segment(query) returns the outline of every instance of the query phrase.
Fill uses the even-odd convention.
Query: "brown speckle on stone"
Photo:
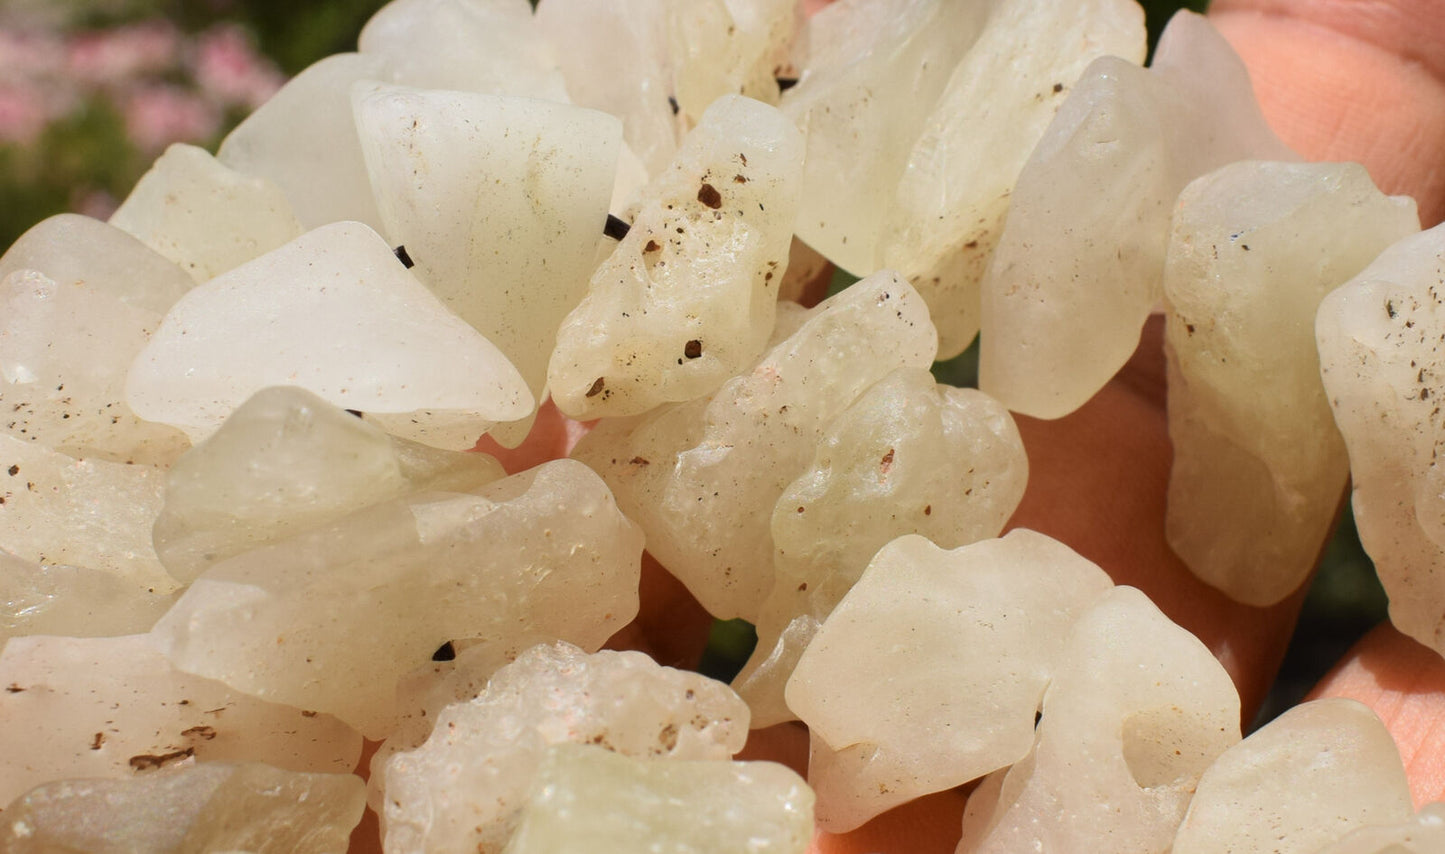
[[[712,184],[704,182],[700,187],[697,198],[699,202],[712,209],[716,210],[720,208],[722,204],[721,194]]]
[[[602,392],[605,384],[605,378],[601,377],[598,377],[587,392],[586,391],[585,397],[590,398],[595,396]]]

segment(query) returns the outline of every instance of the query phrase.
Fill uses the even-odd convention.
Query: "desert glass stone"
[[[176,595],[103,570],[26,561],[0,550],[0,647],[9,638],[30,635],[53,635],[69,637],[101,637],[147,633],[174,600]]]
[[[1337,842],[1320,850],[1317,854],[1432,854],[1445,849],[1445,804],[1437,802],[1423,806],[1418,814],[1402,822],[1357,829]]]

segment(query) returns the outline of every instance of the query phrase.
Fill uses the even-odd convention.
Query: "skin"
[[[1195,579],[1169,549],[1163,538],[1164,499],[1171,456],[1165,415],[1161,325],[1156,320],[1146,329],[1134,358],[1108,386],[1078,412],[1053,422],[1015,416],[1030,458],[1030,486],[1010,526],[1027,527],[1055,536],[1104,568],[1118,582],[1143,589],[1172,619],[1197,635],[1220,659],[1240,690],[1245,721],[1251,719],[1278,668],[1303,600],[1302,592],[1269,609],[1255,609],[1234,603]],[[1425,228],[1445,219],[1445,18],[1435,0],[1214,0],[1210,18],[1247,62],[1265,116],[1282,139],[1308,160],[1362,161],[1383,191],[1415,195]],[[1445,660],[1383,624],[1352,649],[1310,695],[1351,697],[1379,713],[1401,750],[1417,806],[1445,798]],[[886,813],[854,832],[839,835],[817,832],[810,854],[953,853],[967,794],[955,790],[937,793]],[[612,643],[651,652],[665,663],[688,664],[700,654],[709,620],[685,590],[653,561],[644,564],[643,614]],[[488,446],[511,471],[565,454],[583,429],[552,410],[544,411],[532,436],[515,452]],[[755,732],[741,758],[778,760],[805,772],[808,736],[801,725],[789,724]],[[376,850],[371,815],[354,838],[353,851]]]

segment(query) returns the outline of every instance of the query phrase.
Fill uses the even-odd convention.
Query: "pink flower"
[[[27,144],[34,143],[50,120],[50,116],[44,101],[35,89],[6,86],[0,86],[0,142]]]
[[[180,56],[181,36],[172,24],[157,19],[121,27],[113,30],[84,33],[74,37],[69,43],[68,74],[81,81],[102,86],[123,86],[131,78],[150,73],[162,72],[175,66]]]
[[[285,78],[275,66],[258,55],[246,31],[236,25],[218,24],[200,35],[196,49],[195,76],[203,92],[227,105],[235,105],[255,109],[267,100],[284,82]]]
[[[59,76],[64,73],[66,62],[66,46],[57,34],[49,31],[15,30],[0,29],[0,80],[14,82]]]
[[[205,99],[176,86],[163,84],[142,87],[133,92],[123,105],[128,137],[146,154],[157,154],[174,141],[205,142],[218,131],[221,121],[220,109]]]

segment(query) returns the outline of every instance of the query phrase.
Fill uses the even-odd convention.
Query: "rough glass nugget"
[[[928,303],[940,337],[940,359],[959,355],[975,337],[980,325],[979,284],[1003,226],[1015,180],[1066,96],[1092,59],[1107,55],[1142,64],[1147,50],[1143,11],[1135,0],[994,0],[988,3],[957,3],[990,7],[983,30],[956,67],[913,144],[883,227],[877,263],[905,274]]]
[[[793,718],[783,699],[784,686],[813,629],[831,613],[881,547],[904,534],[920,534],[946,549],[997,536],[1023,496],[1028,466],[1021,438],[1008,412],[981,392],[938,384],[923,368],[899,368],[868,389],[827,427],[810,463],[776,501],[771,520],[775,582],[757,617],[758,645],[733,685],[752,707],[755,729]]]
[[[883,547],[806,648],[787,687],[787,703],[811,729],[810,783],[818,792],[818,823],[832,832],[850,831],[887,809],[920,796],[962,784],[1023,759],[1034,745],[1035,716],[1073,621],[1113,586],[1105,572],[1052,538],[1027,530],[1016,530],[1004,537],[945,551],[919,535],[904,536]]]
[[[176,595],[103,570],[22,560],[0,549],[0,647],[7,638],[38,634],[72,637],[100,637],[147,633],[174,600]]]
[[[896,274],[884,271],[861,281],[788,322],[802,321],[793,333],[773,346],[750,371],[730,380],[710,398],[664,409],[641,419],[605,421],[578,444],[573,455],[598,471],[613,489],[623,510],[647,531],[648,550],[716,617],[754,619],[773,584],[771,519],[775,503],[795,477],[805,471],[828,424],[872,384],[898,367],[928,368],[936,351],[936,337],[920,296]]]
[[[353,85],[362,80],[392,81],[394,72],[387,57],[376,54],[340,53],[321,59],[292,78],[270,99],[237,126],[221,143],[216,158],[223,164],[241,173],[271,180],[284,193],[303,228],[310,230],[337,221],[360,221],[379,231],[383,228],[371,191],[348,97]]]
[[[582,464],[561,459],[485,486],[473,494],[427,492],[381,504],[286,540],[221,562],[192,584],[152,632],[175,666],[258,696],[335,714],[374,740],[386,737],[396,725],[396,682],[451,639],[499,639],[526,630],[595,650],[637,613],[642,534],[619,510],[603,482]]]
[[[702,854],[805,854],[813,835],[813,794],[798,774],[778,763],[716,760],[670,761],[631,757],[584,745],[559,744],[549,749],[533,792],[505,854],[630,854],[641,851],[670,851]]]
[[[1165,528],[1169,544],[1197,576],[1237,600],[1256,607],[1274,604],[1296,590],[1314,568],[1348,478],[1348,459],[1320,379],[1313,320],[1323,297],[1359,272],[1390,244],[1420,229],[1414,200],[1382,195],[1360,164],[1309,164],[1247,161],[1226,166],[1188,184],[1176,204],[1164,276],[1169,430],[1173,453]]]
[[[1406,773],[1392,736],[1372,710],[1352,699],[1332,698],[1307,702],[1293,708],[1226,751],[1203,773],[1170,854],[1227,854],[1250,851],[1269,851],[1278,854],[1315,854],[1353,830],[1366,826],[1404,823],[1412,817],[1412,799]]]
[[[1445,266],[1445,224],[1397,242],[1348,283],[1323,299],[1315,323],[1324,386],[1349,454],[1355,518],[1361,540],[1390,599],[1390,618],[1399,630],[1445,655],[1445,497],[1445,476],[1435,463],[1445,439],[1439,416],[1445,391],[1445,358],[1438,345],[1445,333],[1445,288],[1441,284],[1441,271]]]
[[[460,450],[470,448],[492,423],[524,417],[533,407],[531,395],[518,372],[498,349],[448,309],[409,272],[379,235],[360,223],[344,222],[318,228],[277,250],[196,287],[173,307],[131,367],[126,387],[126,400],[142,417],[181,427],[196,441],[214,432],[234,409],[259,390],[274,385],[298,385],[338,406],[365,412],[390,432],[434,446]]]
[[[353,94],[355,113],[372,188],[390,239],[405,247],[414,275],[451,309],[499,348],[520,372],[535,399],[541,400],[558,327],[586,293],[612,194],[622,124],[616,119],[598,111],[526,98],[362,84]]]
[[[363,745],[360,735],[331,716],[249,697],[220,683],[177,671],[145,635],[99,638],[74,638],[43,636],[10,638],[0,651],[0,750],[0,803],[6,803],[35,786],[49,781],[79,778],[125,778],[188,761],[257,761],[296,771],[347,773],[355,767]]]
[[[202,282],[279,247],[304,233],[283,192],[268,179],[246,176],[222,164],[202,148],[177,142],[169,147],[142,176],[108,223],[130,234],[186,271],[195,282]]]
[[[189,445],[184,435],[170,426],[144,422],[125,404],[123,388],[128,363],[139,353],[169,307],[193,285],[183,270],[118,228],[80,215],[62,214],[30,228],[0,259],[0,412],[0,433],[44,445],[68,454],[112,461],[165,465]]]
[[[1108,381],[1136,349],[1141,328],[1162,295],[1161,282],[1173,203],[1187,182],[1229,162],[1249,158],[1281,161],[1298,159],[1269,130],[1255,100],[1247,72],[1237,55],[1206,19],[1187,10],[1176,13],[1164,31],[1148,71],[1112,56],[1095,60],[1074,87],[1020,173],[1010,199],[1008,219],[983,282],[979,387],[1018,413],[1056,419],[1078,408]]]
[[[74,458],[0,433],[0,551],[40,564],[64,564],[105,572],[140,586],[165,594],[177,588],[177,582],[163,569],[152,543],[151,529],[162,505],[164,473],[153,467]]]
[[[1060,854],[1088,851],[1167,852],[1201,774],[1225,750],[1239,740],[1240,702],[1230,677],[1201,641],[1168,620],[1138,589],[1120,586],[1108,592],[1080,616],[1063,642],[1044,701],[1032,752],[1008,770],[991,775],[968,800],[958,854],[1010,854],[1021,851]]]
[[[368,20],[358,37],[358,50],[362,55],[375,54],[388,59],[394,82],[416,87],[512,95],[564,103],[569,101],[557,58],[535,24],[531,6],[526,0],[391,0]]]
[[[759,358],[773,328],[780,285],[786,270],[797,203],[804,140],[785,115],[766,104],[737,95],[716,100],[684,141],[671,165],[644,190],[644,202],[628,233],[591,277],[585,297],[561,324],[547,374],[550,393],[561,411],[576,419],[641,414],[663,403],[686,401],[707,395]]]
[[[1445,803],[1436,802],[1423,806],[1418,814],[1404,821],[1388,825],[1359,828],[1335,843],[1320,850],[1317,854],[1434,854],[1445,849]]]
[[[385,765],[385,849],[391,854],[468,850],[494,854],[501,851],[515,827],[549,745],[561,743],[591,744],[624,754],[642,757],[727,760],[741,749],[749,731],[747,706],[725,685],[695,673],[663,667],[641,652],[604,651],[590,655],[566,643],[534,647],[495,675],[483,693],[470,702],[451,704],[438,716],[432,736],[421,747],[392,755]]]
[[[283,386],[260,390],[232,413],[219,430],[178,459],[166,474],[165,501],[153,529],[158,557],[172,576],[188,584],[210,567],[233,556],[340,519],[349,514],[402,496],[432,490],[469,492],[506,475],[500,464],[489,455],[441,450],[394,437],[299,387]]]
[[[38,786],[11,804],[0,819],[0,848],[12,854],[51,854],[82,851],[91,854],[199,854],[203,852],[244,851],[253,854],[332,854],[346,850],[351,832],[364,814],[363,782],[353,774],[302,774],[257,763],[209,762],[117,780],[70,780]]]

